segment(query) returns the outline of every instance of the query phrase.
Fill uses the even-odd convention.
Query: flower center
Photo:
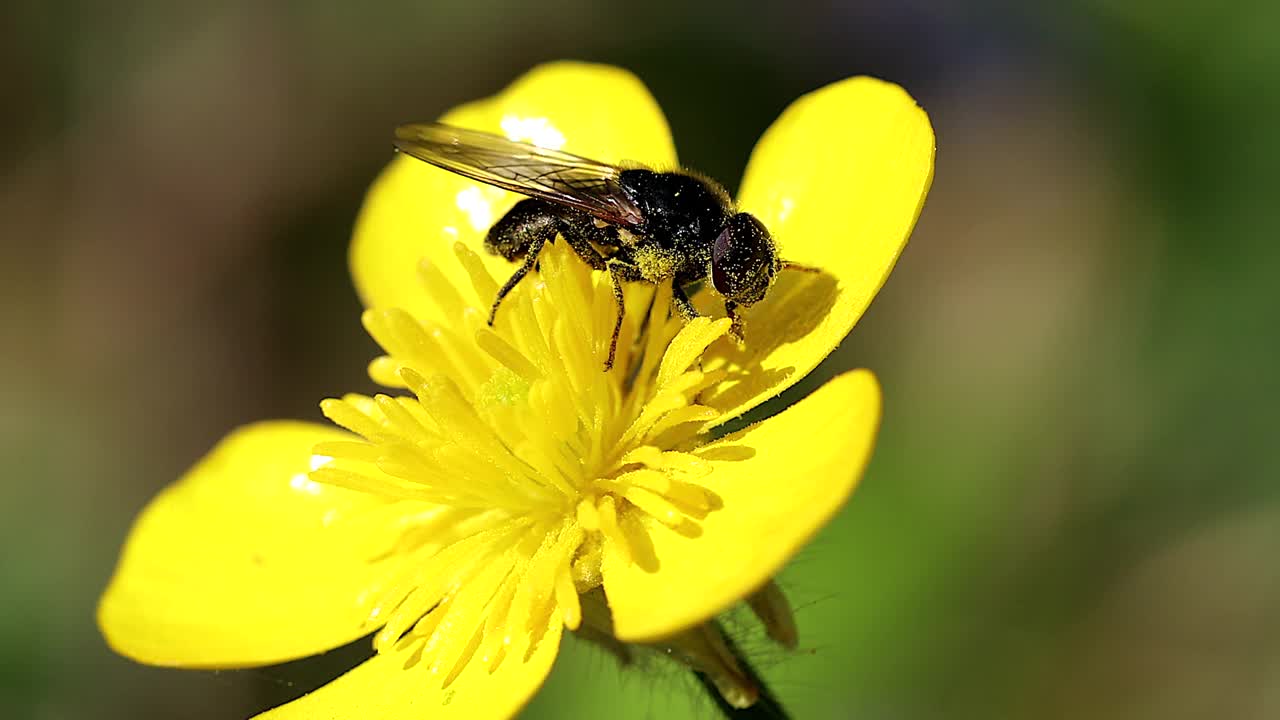
[[[581,620],[577,594],[600,586],[603,549],[607,544],[623,561],[647,564],[645,517],[690,535],[719,499],[698,483],[712,468],[696,453],[704,433],[720,412],[698,401],[699,394],[724,380],[724,370],[706,371],[698,363],[705,349],[728,331],[730,321],[699,318],[686,324],[669,317],[670,287],[626,286],[626,310],[613,369],[603,370],[617,310],[608,274],[591,272],[562,242],[549,245],[539,259],[539,272],[524,279],[503,301],[492,328],[485,323],[499,286],[478,255],[460,242],[454,248],[468,282],[455,285],[440,267],[422,263],[425,288],[450,322],[433,324],[396,309],[366,311],[364,325],[388,354],[372,362],[369,373],[379,384],[407,388],[417,397],[349,396],[321,404],[326,415],[364,440],[324,444],[315,450],[334,461],[312,473],[312,479],[383,496],[396,531],[378,560],[388,563],[388,582],[371,604],[370,623],[384,624],[374,643],[383,651],[407,640],[423,642],[448,682],[477,651],[490,663],[501,662],[504,648],[525,632],[535,640],[555,610],[572,630]],[[456,637],[459,612],[472,633],[446,652],[445,626]]]

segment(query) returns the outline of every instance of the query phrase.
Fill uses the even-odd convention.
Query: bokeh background
[[[792,98],[836,79],[865,72],[903,83],[930,112],[939,141],[935,184],[914,236],[887,286],[844,346],[791,399],[843,368],[870,366],[883,378],[888,404],[878,453],[851,505],[782,576],[801,620],[803,650],[791,657],[744,639],[796,718],[1280,718],[1280,331],[1280,205],[1276,197],[1280,4],[1135,0],[1072,0],[1060,3],[838,2],[426,2],[8,2],[0,9],[0,615],[0,715],[9,718],[243,718],[315,687],[368,652],[365,643],[316,659],[257,671],[206,673],[146,669],[111,655],[96,632],[92,611],[134,513],[233,426],[267,417],[319,419],[319,398],[370,387],[362,369],[375,348],[362,334],[344,260],[347,238],[364,190],[390,154],[389,129],[493,92],[537,62],[567,57],[619,63],[640,75],[666,109],[684,162],[735,185],[756,137]],[[624,674],[594,650],[571,645],[527,717],[716,717],[685,674],[662,665]]]

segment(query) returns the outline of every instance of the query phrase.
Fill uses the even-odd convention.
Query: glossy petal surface
[[[437,323],[454,322],[424,291],[423,282],[439,282],[439,272],[457,285],[468,287],[451,249],[459,241],[482,253],[483,261],[496,278],[510,277],[515,265],[481,250],[486,232],[522,196],[468,180],[405,156],[397,156],[383,172],[370,190],[356,225],[350,257],[356,287],[366,307],[400,307],[425,320]],[[643,84],[629,72],[608,66],[564,62],[538,66],[495,97],[458,107],[441,118],[442,122],[503,134],[510,138],[564,150],[607,163],[631,161],[655,167],[675,166],[675,152],[664,115]],[[483,298],[485,308],[493,298]]]
[[[552,613],[550,623],[531,657],[525,662],[523,643],[513,644],[507,657],[492,674],[482,662],[470,661],[447,688],[442,688],[443,677],[431,671],[429,663],[417,661],[413,647],[379,654],[332,682],[300,699],[259,716],[263,720],[448,720],[482,720],[514,717],[542,684],[558,652],[562,625],[559,613]]]
[[[264,422],[232,432],[178,482],[165,489],[144,509],[131,531],[113,579],[100,602],[97,621],[113,649],[146,664],[213,668],[267,664],[314,654],[347,643],[363,634],[368,609],[361,604],[375,577],[368,558],[368,535],[360,517],[380,502],[367,495],[312,482],[305,475],[313,466],[312,446],[319,441],[348,440],[351,435],[325,426],[293,422]]]
[[[629,642],[663,637],[712,617],[766,583],[845,503],[870,458],[880,420],[880,388],[872,373],[862,370],[840,375],[807,398],[773,418],[717,441],[696,453],[711,461],[715,471],[699,482],[719,496],[719,508],[708,513],[695,537],[649,520],[643,525],[653,546],[647,554],[656,560],[656,570],[645,570],[645,562],[626,563],[606,546],[604,581],[618,637]]]
[[[784,270],[766,299],[746,311],[746,346],[742,351],[723,342],[718,348],[732,368],[750,368],[751,372],[707,401],[731,418],[783,391],[818,365],[847,335],[885,281],[912,230],[932,180],[935,140],[927,115],[901,87],[872,78],[856,77],[828,86],[796,100],[766,132],[751,155],[739,200],[740,209],[758,216],[775,236],[782,258],[821,268],[821,275]]]

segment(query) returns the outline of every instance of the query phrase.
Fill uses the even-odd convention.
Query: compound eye
[[[731,224],[726,226],[717,238],[713,246],[711,267],[712,271],[712,281],[715,288],[721,295],[729,296],[732,283],[731,276],[728,269],[726,259],[729,255],[733,240]]]
[[[773,243],[766,229],[757,219],[747,213],[739,213],[731,218],[713,244],[711,264],[711,280],[716,290],[725,297],[748,305],[759,300],[757,288],[767,288],[775,271]]]

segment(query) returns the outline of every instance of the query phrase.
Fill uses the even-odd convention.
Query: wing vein
[[[438,167],[474,180],[514,192],[575,208],[612,224],[634,228],[644,223],[644,215],[618,183],[620,168],[562,151],[514,141],[498,135],[437,123],[400,125],[396,130],[394,146],[401,152]]]

